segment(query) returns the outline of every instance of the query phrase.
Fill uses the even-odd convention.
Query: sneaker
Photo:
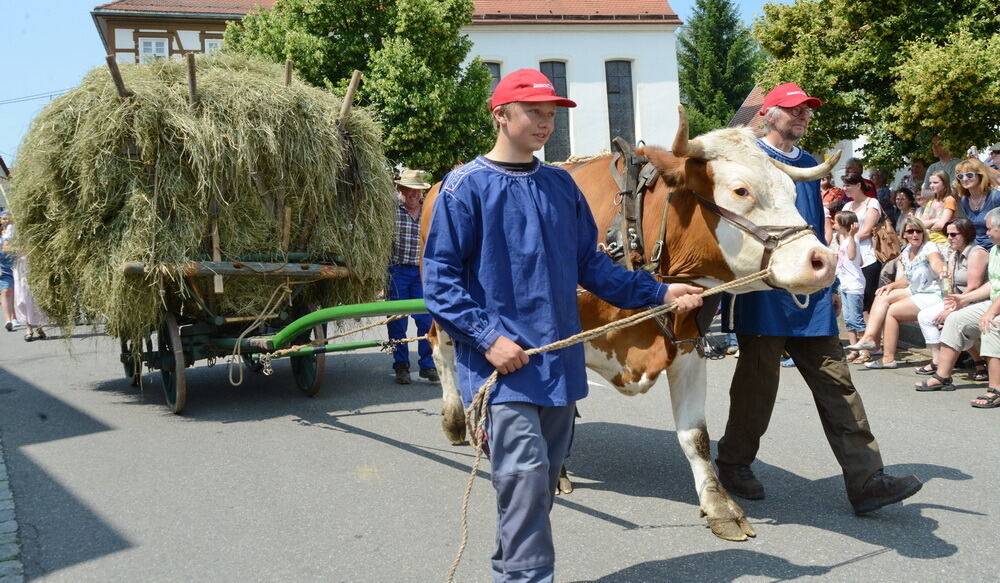
[[[869,369],[895,369],[899,367],[896,361],[892,361],[888,363],[885,363],[880,360],[874,360],[867,362],[863,365]]]
[[[9,332],[13,331],[14,329],[14,325],[12,321],[7,321],[5,325],[5,329]]]
[[[427,369],[421,369],[419,372],[419,376],[425,379],[430,382],[435,383],[440,381],[439,376],[436,368],[431,368]]]
[[[718,476],[723,486],[731,493],[742,498],[754,500],[764,499],[765,495],[764,489],[762,483],[756,478],[749,465],[743,465],[731,466],[717,463],[719,471]]]
[[[860,495],[851,501],[855,514],[859,515],[869,513],[887,505],[901,501],[915,494],[922,488],[922,484],[916,477],[911,475],[900,478],[885,474],[881,469],[871,476],[867,481]]]
[[[784,360],[780,363],[781,367],[795,367],[795,365],[794,361],[790,356],[789,358]]]

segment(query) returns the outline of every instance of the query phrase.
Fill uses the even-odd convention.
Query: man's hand
[[[684,313],[700,307],[703,303],[703,297],[699,295],[703,288],[686,284],[675,283],[669,285],[663,300],[664,305],[672,302],[676,302],[676,308],[675,313]]]
[[[484,356],[496,369],[501,374],[508,374],[521,368],[529,362],[529,357],[523,349],[523,348],[506,336],[500,336],[486,352]]]

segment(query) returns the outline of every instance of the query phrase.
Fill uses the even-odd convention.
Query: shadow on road
[[[841,565],[822,566],[797,565],[779,557],[749,550],[729,549],[730,550],[691,554],[675,558],[641,563],[592,581],[580,581],[576,583],[664,583],[697,581],[701,583],[725,583],[745,577],[766,577],[772,580],[790,580],[805,576],[821,576],[830,573],[833,568]],[[851,561],[861,560],[887,551],[882,549]]]
[[[736,499],[754,523],[799,524],[848,536],[872,544],[892,549],[906,557],[929,559],[954,555],[958,548],[935,535],[939,522],[924,515],[923,510],[929,508],[949,510],[958,513],[971,513],[965,509],[935,505],[918,494],[901,504],[893,505],[866,516],[854,516],[848,501],[840,474],[817,480],[811,480],[759,460],[754,463],[754,470],[767,489],[767,499],[758,501]],[[689,466],[672,431],[599,422],[578,424],[572,458],[567,462],[572,477],[583,479],[575,483],[581,494],[589,489],[613,491],[628,496],[663,498],[694,505],[698,503]],[[955,468],[925,464],[888,466],[887,472],[896,475],[914,474],[924,482],[936,479],[969,480],[973,477]]]
[[[414,370],[412,385],[399,385],[394,382],[390,356],[371,353],[346,353],[327,355],[325,378],[316,397],[307,397],[295,385],[287,358],[273,363],[274,372],[270,377],[244,369],[242,384],[234,387],[230,384],[227,366],[222,358],[213,368],[201,361],[186,370],[187,404],[181,415],[185,420],[234,423],[293,416],[308,418],[331,411],[356,411],[366,407],[426,401],[440,397],[440,385],[418,380]],[[130,386],[124,377],[102,381],[94,385],[95,390],[120,395],[123,404],[166,407],[158,370],[142,374],[142,389]]]
[[[94,513],[64,485],[38,466],[24,452],[28,446],[106,431],[110,428],[66,403],[49,395],[25,380],[0,368],[0,427],[3,431],[11,488],[14,493],[26,578],[30,580],[45,574],[129,548],[132,544]]]

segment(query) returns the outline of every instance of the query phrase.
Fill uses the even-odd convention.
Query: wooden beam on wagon
[[[354,70],[351,80],[346,93],[344,99],[338,120],[341,128],[345,125],[353,104],[354,97],[362,77],[362,74],[360,70]]]
[[[107,55],[106,58],[107,65],[116,87],[119,97],[124,99],[134,94],[126,89],[122,76],[114,55]]]

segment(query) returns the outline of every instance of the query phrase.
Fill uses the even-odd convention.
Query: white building
[[[679,95],[675,33],[681,22],[666,0],[476,0],[472,22],[463,30],[474,43],[470,56],[479,56],[490,67],[495,79],[519,68],[539,68],[554,81],[558,92],[578,102],[579,108],[560,112],[556,130],[542,154],[544,159],[558,161],[573,155],[594,154],[608,147],[615,134],[634,142],[669,145],[676,130]],[[273,0],[119,0],[94,8],[93,17],[109,54],[122,63],[177,57],[188,52],[210,52],[219,48],[226,21],[240,18],[255,6],[271,7]]]

